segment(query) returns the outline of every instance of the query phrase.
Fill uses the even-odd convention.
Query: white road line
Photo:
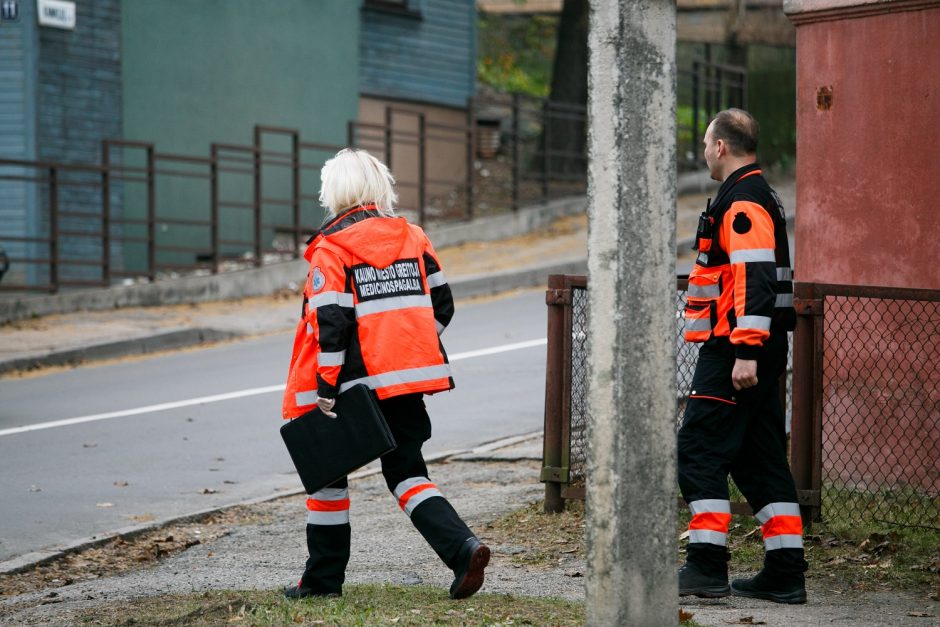
[[[117,411],[59,420],[0,430],[0,437],[33,431],[144,414],[240,398],[281,391],[285,388],[285,384],[279,384],[178,401],[164,403]],[[539,346],[548,344],[546,338],[520,342],[460,353],[449,356],[451,362]]]

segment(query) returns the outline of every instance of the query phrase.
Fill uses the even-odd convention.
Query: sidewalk
[[[0,624],[74,625],[91,610],[107,616],[121,616],[121,606],[143,596],[188,595],[221,590],[263,590],[279,596],[281,587],[296,581],[305,560],[303,495],[296,494],[254,503],[221,514],[220,520],[164,527],[161,533],[184,541],[189,533],[199,540],[190,548],[155,561],[146,561],[122,573],[98,571],[93,556],[85,560],[79,577],[67,570],[47,572],[44,584],[30,587],[17,596],[0,599]],[[502,594],[510,604],[513,596],[560,598],[584,602],[587,567],[583,551],[559,546],[548,560],[524,559],[544,550],[524,537],[508,538],[492,523],[528,504],[539,502],[545,490],[538,481],[542,437],[536,436],[448,456],[429,465],[429,474],[479,537],[494,551],[481,594]],[[693,614],[692,620],[701,625],[754,624],[801,627],[835,624],[887,627],[928,625],[938,612],[912,593],[843,591],[826,579],[824,572],[811,572],[807,585],[810,600],[805,606],[789,606],[736,597],[710,600],[685,597],[678,601],[679,607]],[[350,481],[352,553],[347,572],[346,585],[367,584],[426,585],[445,590],[453,578],[393,501],[380,474],[360,475]],[[473,607],[472,599],[454,607]],[[128,543],[117,550],[132,552]]]
[[[294,278],[269,295],[189,304],[113,308],[101,311],[82,311],[14,321],[0,326],[0,377],[51,366],[59,366],[152,353],[261,334],[291,332],[296,324],[299,308],[298,286],[302,284],[305,274],[304,262],[290,262],[280,272]],[[489,295],[521,288],[545,286],[548,274],[586,274],[587,220],[582,213],[558,218],[527,234],[490,241],[478,241],[439,248],[438,252],[455,296],[460,299]],[[704,206],[707,194],[691,193],[679,197],[677,203],[677,234],[678,262],[688,265],[692,258],[689,248],[699,214]],[[787,208],[794,207],[795,185],[790,181],[776,186]]]

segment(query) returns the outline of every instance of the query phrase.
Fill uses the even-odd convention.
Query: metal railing
[[[856,524],[862,522],[940,528],[940,370],[935,365],[940,359],[940,291],[808,284],[796,283],[797,330],[794,334],[786,385],[781,386],[782,403],[792,417],[791,466],[806,521],[825,519]],[[558,512],[566,499],[584,499],[587,452],[586,424],[588,302],[586,277],[552,275],[547,289],[548,321],[544,448],[541,479],[545,484],[545,509]],[[680,424],[697,357],[698,345],[685,343],[682,337],[685,277],[678,277],[676,298],[677,398],[676,428]],[[752,513],[732,484],[732,512],[747,515]]]
[[[298,244],[317,222],[316,196],[302,191],[301,180],[304,172],[318,172],[322,164],[308,155],[334,152],[342,147],[301,141],[296,130],[256,125],[253,145],[212,143],[209,157],[159,152],[153,143],[104,139],[100,164],[76,164],[0,159],[0,183],[26,185],[42,206],[38,229],[27,235],[0,234],[0,239],[9,256],[11,276],[0,287],[0,291],[56,291],[63,287],[107,286],[123,278],[157,279],[160,275],[183,272],[219,272],[224,263],[261,266],[266,256],[297,259],[302,251]],[[274,150],[263,145],[273,136],[287,137],[288,150]],[[269,190],[264,183],[272,177],[283,180]],[[131,248],[135,255],[124,255]]]

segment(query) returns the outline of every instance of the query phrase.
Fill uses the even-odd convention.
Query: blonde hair
[[[323,165],[320,175],[321,185],[319,196],[320,203],[327,211],[330,218],[349,208],[371,204],[375,204],[379,214],[388,217],[394,217],[398,197],[394,189],[395,180],[387,166],[365,150],[351,149],[346,148],[340,151]]]

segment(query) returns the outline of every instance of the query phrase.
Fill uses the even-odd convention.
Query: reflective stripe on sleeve
[[[436,325],[437,333],[440,336],[442,334],[446,327],[441,323],[439,321],[435,321]]]
[[[398,484],[393,492],[394,495],[398,501],[400,508],[410,517],[414,509],[426,500],[433,497],[443,497],[435,484],[425,477],[414,477],[405,480]]]
[[[447,281],[442,270],[434,273],[427,276],[427,284],[430,289],[443,285],[447,283]]]
[[[699,298],[718,298],[721,294],[718,284],[700,285],[689,283],[688,286],[687,293],[688,297]]]
[[[788,281],[792,280],[792,269],[789,267],[777,267],[777,281]]]
[[[358,303],[355,307],[357,317],[388,311],[419,307],[423,307],[432,308],[432,303],[429,295],[416,295],[412,296],[403,296],[384,298]]]
[[[309,307],[313,309],[328,305],[338,305],[342,307],[354,307],[353,296],[351,293],[332,291],[319,293],[309,300]]]
[[[685,322],[685,331],[711,331],[712,327],[710,317],[702,318],[694,318],[686,317]]]
[[[313,326],[308,322],[306,325],[306,334],[309,335],[312,333],[313,333]]]
[[[770,331],[771,318],[766,316],[749,315],[737,318],[737,328],[742,329],[748,329]]]
[[[793,307],[794,302],[793,299],[794,297],[792,293],[785,293],[776,295],[775,306],[778,308]]]
[[[358,384],[364,384],[373,389],[377,389],[399,384],[413,383],[451,377],[451,372],[449,364],[440,365],[393,371],[351,380],[342,384],[339,389],[339,394]]]
[[[300,406],[311,405],[317,402],[318,395],[316,389],[311,391],[304,391],[295,393],[295,405]]]
[[[335,352],[320,352],[317,356],[318,366],[342,366],[345,362],[345,358],[346,350]]]
[[[774,249],[745,249],[735,251],[730,254],[730,264],[753,262],[775,262],[776,260]]]

